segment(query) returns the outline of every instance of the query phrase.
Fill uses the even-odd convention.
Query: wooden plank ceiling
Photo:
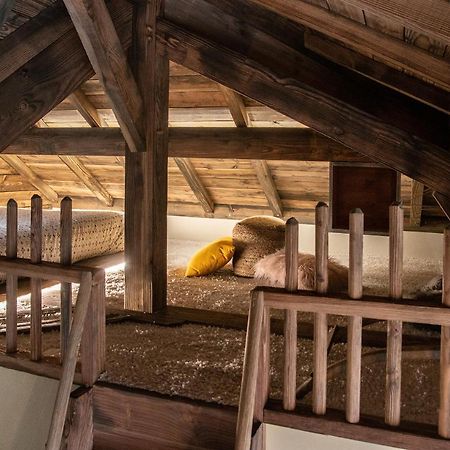
[[[408,17],[401,14],[400,1],[350,0],[278,1],[254,0],[254,2],[291,17],[302,25],[310,27],[305,33],[304,44],[306,48],[332,61],[389,86],[447,114],[450,110],[448,88],[447,79],[450,74],[441,73],[440,68],[447,67],[450,60],[450,37],[446,28],[428,17],[422,19],[414,7]],[[329,161],[292,161],[245,159],[169,158],[169,213],[180,215],[241,218],[257,214],[271,214],[283,217],[294,215],[302,222],[312,222],[316,202],[329,200]],[[73,196],[76,207],[123,209],[124,191],[124,158],[120,156],[4,156],[0,160],[0,205],[4,205],[11,196],[22,206],[29,205],[29,198],[36,193],[43,195],[45,205],[56,205],[55,197]],[[169,127],[238,127],[305,128],[300,123],[178,64],[170,62]],[[118,110],[117,101],[111,93],[107,95],[100,80],[95,75],[35,124],[41,128],[120,127],[113,110]],[[443,216],[429,189],[402,175],[401,193],[412,227],[441,220]],[[16,0],[0,32],[1,40],[57,1],[53,0]],[[393,41],[392,52],[405,48],[402,61],[395,61],[393,55],[381,50],[383,39]],[[374,32],[379,39],[373,45],[362,48],[357,39],[348,38],[350,31],[368,40]],[[336,24],[336,33],[325,36],[321,24],[327,17]],[[428,64],[428,73],[420,69]],[[289,40],[288,28],[284,39]],[[303,19],[299,11],[306,12]]]

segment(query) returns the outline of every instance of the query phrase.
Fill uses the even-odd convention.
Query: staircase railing
[[[326,316],[330,314],[347,317],[348,321],[345,413],[347,422],[357,424],[360,420],[360,400],[362,333],[363,318],[387,321],[385,423],[393,427],[400,425],[401,401],[402,323],[407,322],[441,325],[440,374],[440,395],[438,436],[450,439],[450,307],[450,229],[444,232],[444,278],[443,305],[438,305],[412,300],[402,300],[403,210],[399,204],[390,206],[390,298],[363,295],[362,281],[364,218],[362,210],[353,210],[350,215],[350,258],[348,295],[327,295],[328,281],[328,206],[322,203],[316,208],[316,291],[298,291],[298,221],[289,218],[286,225],[286,289],[268,288],[257,288],[252,292],[248,324],[236,437],[236,450],[247,450],[251,448],[253,427],[264,422],[264,409],[269,398],[270,384],[269,368],[270,342],[270,309],[285,310],[283,400],[283,410],[292,412],[296,407],[297,311],[314,313],[314,333],[312,411],[317,416],[326,415],[328,329]]]
[[[33,196],[31,203],[31,246],[30,259],[17,258],[17,238],[18,216],[17,203],[13,200],[8,201],[7,214],[7,256],[0,256],[0,272],[7,273],[6,282],[7,306],[6,321],[6,354],[1,357],[0,364],[12,368],[25,369],[43,375],[48,373],[60,378],[47,444],[47,449],[55,450],[60,448],[71,390],[76,373],[80,374],[76,381],[86,386],[92,386],[104,369],[105,353],[105,300],[104,296],[105,282],[105,273],[103,269],[85,267],[71,265],[71,234],[72,226],[71,201],[67,198],[61,202],[61,247],[62,263],[41,262],[42,248],[42,202],[39,196]],[[49,280],[61,283],[61,331],[60,350],[62,361],[61,372],[57,374],[43,361],[42,340],[42,280]],[[19,277],[31,278],[31,294],[30,361],[17,357],[17,281]],[[72,321],[72,283],[80,284]],[[77,372],[78,359],[82,368]],[[82,355],[78,358],[80,347]]]

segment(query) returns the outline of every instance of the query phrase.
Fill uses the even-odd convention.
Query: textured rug
[[[107,330],[107,352],[106,371],[102,377],[106,381],[143,388],[165,394],[182,396],[236,406],[238,401],[245,341],[245,332],[220,328],[195,325],[184,325],[177,327],[161,327],[148,324],[124,323],[108,325]],[[246,313],[248,309],[249,291],[256,285],[252,279],[235,277],[229,267],[207,277],[185,279],[177,268],[183,267],[189,256],[202,244],[177,241],[169,246],[168,302],[173,305],[240,313]],[[438,390],[438,363],[426,359],[412,362],[403,361],[402,419],[432,423],[436,423]],[[382,416],[384,399],[384,363],[376,362],[363,365],[361,399],[362,412]],[[442,271],[440,264],[432,261],[406,260],[404,280],[405,295],[410,296],[431,278]],[[371,258],[364,261],[364,284],[366,293],[383,295],[387,294],[388,274],[387,260],[382,258]],[[281,374],[283,337],[271,336],[271,363],[272,395],[279,398],[281,391]],[[116,308],[123,306],[124,275],[122,266],[107,273],[107,305]],[[298,340],[298,368],[297,381],[299,385],[308,377],[312,369],[312,342],[305,340]],[[343,409],[345,402],[345,378],[340,375],[328,381],[328,407]],[[44,353],[48,356],[58,356],[59,334],[56,330],[44,334]],[[346,346],[339,344],[334,346],[327,362],[332,363],[345,358]],[[44,303],[50,308],[59,304],[59,292],[54,290],[44,293]],[[19,349],[25,351],[29,350],[29,337],[25,334],[19,336]],[[311,397],[307,396],[303,401],[308,404]],[[0,348],[5,344],[0,338]]]

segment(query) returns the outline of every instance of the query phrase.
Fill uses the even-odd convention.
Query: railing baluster
[[[6,353],[15,353],[17,350],[17,276],[10,274],[6,274],[6,297],[7,301],[6,308]],[[17,238],[18,212],[16,200],[10,199],[7,204],[7,233],[6,256],[10,258],[17,258]]]
[[[72,264],[72,199],[66,196],[61,202],[60,209],[60,260],[61,264],[68,265]],[[60,341],[61,361],[62,361],[67,348],[72,316],[72,287],[71,283],[61,283],[61,312]]]
[[[31,348],[31,358],[34,362],[40,360],[42,356],[42,283],[40,278],[31,278],[31,328],[30,332]],[[37,195],[33,195],[31,202],[31,236],[30,257],[31,263],[37,263],[41,262],[42,256],[42,201],[41,197]]]
[[[246,450],[250,449],[252,428],[254,418],[259,358],[261,351],[260,347],[264,312],[264,300],[263,293],[253,291],[250,306],[248,322],[242,380],[237,421],[236,438],[235,450]]]
[[[91,300],[92,280],[92,274],[87,272],[82,275],[75,311],[73,327],[72,327],[69,338],[69,344],[63,362],[63,370],[55,402],[46,448],[49,450],[58,450],[60,449],[66,415],[76,367],[78,351],[83,331]]]
[[[396,320],[388,320],[387,325],[386,378],[385,405],[385,422],[392,426],[398,426],[400,423],[401,409],[401,371],[402,349],[402,321]],[[389,290],[391,299],[400,299],[402,295],[403,253],[403,238],[404,212],[400,203],[395,203],[389,208],[390,226],[389,244],[390,252],[389,269],[390,277]]]
[[[294,310],[285,310],[284,335],[284,372],[283,395],[283,408],[286,410],[294,410],[296,405],[296,370],[297,348],[297,312]],[[285,250],[286,266],[286,272],[285,287],[287,291],[292,292],[298,290],[298,221],[294,218],[290,218],[286,224]]]
[[[441,326],[441,345],[440,368],[440,397],[439,418],[438,429],[439,435],[446,438],[450,438],[450,326]],[[443,273],[443,304],[450,307],[450,228],[447,228],[444,233],[444,250]]]
[[[327,315],[324,313],[316,313],[314,316],[314,351],[313,392],[312,402],[314,413],[322,415],[326,413],[327,363],[328,333],[327,322]],[[316,207],[316,230],[315,247],[316,265],[315,269],[316,291],[324,295],[328,289],[328,242],[329,220],[329,210],[327,205],[320,201]]]
[[[346,418],[348,422],[355,423],[359,422],[360,412],[360,390],[361,368],[361,349],[362,327],[362,316],[353,316],[349,318],[347,345],[347,371],[346,394]],[[359,208],[351,211],[349,221],[350,228],[349,269],[349,296],[354,299],[362,298],[363,243],[364,231],[364,214]]]
[[[260,422],[263,422],[264,408],[269,397],[270,389],[270,308],[264,307],[263,321],[262,325],[261,340],[260,347],[261,351],[259,359],[258,376],[255,407],[255,419]]]

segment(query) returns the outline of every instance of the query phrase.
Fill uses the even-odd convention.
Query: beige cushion
[[[257,279],[259,285],[285,288],[285,278],[286,274],[285,261],[285,253],[284,249],[265,257],[256,263],[255,268],[255,279]],[[302,290],[315,290],[315,255],[298,253],[298,288]],[[328,293],[346,291],[348,283],[348,268],[338,263],[331,258],[328,261]]]
[[[284,247],[285,233],[285,222],[278,218],[267,216],[254,216],[243,220],[235,225],[232,236],[235,249],[233,260],[233,268],[236,275],[247,277],[253,277],[255,271],[254,267],[257,261],[266,256],[275,252]]]

